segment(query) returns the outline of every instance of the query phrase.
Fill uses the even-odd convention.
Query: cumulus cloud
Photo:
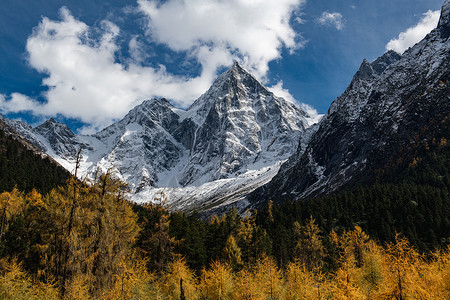
[[[337,12],[329,12],[325,11],[327,12],[323,12],[321,16],[316,20],[318,24],[326,26],[333,26],[338,30],[342,30],[344,26],[345,21],[341,13]]]
[[[290,90],[284,88],[283,85],[283,81],[280,80],[274,85],[270,87],[268,87],[270,91],[276,95],[276,96],[281,97],[288,101],[292,103],[296,103],[296,101],[292,94],[288,91]]]
[[[261,79],[268,72],[268,63],[273,60],[279,58],[283,47],[293,50],[303,45],[289,23],[294,11],[306,0],[254,0],[250,1],[238,0],[223,1],[219,0],[188,0],[184,1],[170,0],[164,2],[144,0],[138,0],[139,10],[148,17],[147,34],[156,41],[169,47],[174,51],[191,52],[207,71],[218,67],[230,65],[233,60],[237,60],[248,70]]]
[[[162,4],[152,1],[138,0],[138,10],[147,17],[146,36],[153,42],[164,44],[174,51],[178,51],[188,59],[194,59],[203,67],[197,78],[170,74],[162,64],[157,67],[142,66],[148,55],[142,48],[142,36],[133,36],[128,43],[130,58],[123,63],[118,62],[120,28],[108,21],[102,21],[94,28],[77,19],[64,7],[60,9],[60,20],[54,20],[44,17],[27,41],[27,49],[30,65],[38,71],[47,75],[42,84],[48,88],[42,95],[46,102],[40,102],[18,93],[0,97],[0,110],[5,113],[29,111],[38,116],[54,116],[59,113],[65,117],[78,119],[87,124],[91,130],[97,130],[124,116],[130,109],[144,100],[154,97],[165,97],[174,101],[176,106],[185,107],[208,89],[220,68],[231,66],[234,60],[240,61],[246,68],[261,79],[267,74],[269,62],[280,57],[283,47],[292,51],[301,46],[299,38],[290,26],[294,13],[305,0],[257,0],[249,1],[189,0],[183,1],[169,0]]]
[[[18,93],[13,93],[9,96],[0,94],[0,109],[3,113],[7,114],[8,113],[12,113],[24,111],[38,111],[42,109],[42,104],[32,99],[25,95]]]
[[[278,83],[268,88],[272,92],[273,92],[276,96],[281,97],[290,102],[293,103],[299,104],[302,109],[307,113],[309,117],[308,120],[310,124],[309,125],[313,124],[318,123],[323,116],[323,114],[319,114],[317,110],[308,104],[302,103],[297,102],[295,98],[293,96],[289,91],[289,90],[284,88],[283,85],[283,81],[279,81]]]
[[[47,102],[41,103],[20,94],[13,94],[9,97],[0,97],[0,109],[6,113],[10,112],[31,111],[36,115],[52,116],[59,114],[69,118],[76,118],[93,126],[94,129],[99,129],[109,124],[115,119],[123,117],[131,108],[144,100],[153,97],[166,97],[172,99],[180,106],[186,106],[206,90],[216,75],[215,72],[203,72],[200,76],[193,78],[170,75],[162,65],[157,68],[143,67],[138,63],[143,54],[138,51],[138,40],[132,40],[129,45],[137,62],[124,65],[116,62],[116,53],[118,47],[115,41],[120,32],[119,28],[114,24],[105,21],[101,23],[101,28],[91,28],[84,23],[74,18],[66,8],[62,8],[60,11],[61,21],[54,21],[44,17],[40,24],[36,27],[26,43],[30,66],[47,75],[42,84],[49,88],[43,95]]]
[[[393,50],[401,54],[406,50],[421,40],[432,30],[437,26],[439,20],[440,14],[440,10],[434,11],[429,10],[428,12],[424,13],[422,19],[414,26],[407,29],[399,34],[398,38],[390,40],[386,46],[386,50]]]

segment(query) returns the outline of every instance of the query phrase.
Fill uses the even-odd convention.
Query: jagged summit
[[[181,184],[190,184],[226,178],[232,173],[246,171],[250,165],[258,163],[266,164],[270,161],[274,161],[274,157],[283,158],[294,149],[300,134],[309,126],[306,113],[296,106],[276,96],[251,74],[235,62],[233,66],[217,78],[207,92],[197,99],[182,117],[183,120],[190,119],[199,126],[193,137],[191,152],[196,154],[189,157],[189,167],[185,169]],[[206,177],[201,175],[206,169],[210,175]],[[199,182],[194,178],[202,177]],[[216,157],[212,161],[210,157]]]
[[[371,63],[366,59],[363,60],[359,69],[354,76],[352,80],[359,80],[357,79],[365,80],[369,80],[373,79],[375,75],[380,75],[388,66],[397,61],[401,58],[401,55],[391,49]]]
[[[240,64],[238,61],[234,61],[234,62],[231,68],[229,69],[234,70],[238,72],[243,72],[250,73],[244,69]]]
[[[219,106],[224,110],[228,110],[232,108],[237,109],[243,108],[245,101],[239,101],[239,99],[248,99],[248,96],[253,93],[257,95],[263,93],[264,95],[268,95],[272,94],[265,86],[246,70],[237,62],[235,62],[232,67],[217,77],[209,89],[190,106],[186,111],[195,111],[197,115],[205,117],[211,106],[218,102],[223,102]]]
[[[448,25],[450,22],[450,0],[446,0],[443,5],[441,10],[441,14],[440,19],[438,25],[438,27]]]
[[[384,54],[371,63],[371,66],[377,75],[380,75],[386,68],[400,59],[401,59],[401,55],[393,50],[389,50]]]
[[[359,80],[357,79],[366,80],[371,79],[373,76],[373,70],[369,61],[366,60],[368,59],[364,59],[360,66],[359,70],[356,73],[353,78],[353,80]]]
[[[74,137],[75,135],[66,124],[57,122],[53,117],[44,122],[44,123],[36,127],[37,131],[44,136],[49,135],[51,135],[55,133],[66,136]]]

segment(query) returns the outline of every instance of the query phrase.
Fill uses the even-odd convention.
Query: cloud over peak
[[[269,62],[280,57],[283,48],[293,51],[303,44],[289,23],[294,20],[294,13],[305,0],[257,0],[247,1],[191,0],[181,1],[169,0],[160,5],[155,1],[138,0],[138,12],[146,18],[146,31],[133,36],[125,43],[131,57],[123,61],[117,60],[122,47],[119,40],[123,39],[120,28],[110,21],[101,21],[98,26],[91,26],[75,18],[66,7],[60,8],[60,20],[52,20],[44,16],[28,38],[26,46],[30,66],[46,76],[41,84],[48,88],[41,95],[45,101],[41,102],[19,93],[0,95],[0,111],[11,113],[29,111],[36,116],[47,117],[59,114],[67,118],[77,119],[86,124],[93,130],[98,130],[122,117],[132,108],[146,99],[164,97],[173,100],[178,107],[186,107],[208,89],[220,69],[231,66],[235,59],[262,80],[266,76]],[[142,44],[146,42],[164,44],[185,60],[196,60],[201,66],[201,72],[197,76],[175,75],[168,72],[163,64],[152,68],[144,63],[148,57]]]
[[[306,0],[281,0],[277,1],[263,0],[244,1],[240,0],[223,1],[217,0],[188,0],[184,1],[170,0],[161,4],[155,1],[143,0],[138,0],[139,9],[147,18],[147,34],[158,43],[164,44],[175,51],[187,51],[194,54],[204,69],[214,69],[221,65],[226,67],[232,60],[238,60],[250,71],[260,78],[267,74],[269,62],[280,57],[282,48],[285,47],[290,50],[295,49],[303,45],[289,23],[293,14]]]
[[[434,11],[429,10],[425,13],[419,22],[415,25],[407,29],[403,32],[401,32],[397,38],[390,40],[386,46],[386,50],[393,50],[401,54],[406,50],[421,40],[431,31],[437,26],[439,20],[440,14],[440,10]]]
[[[181,105],[186,105],[207,88],[211,78],[202,77],[189,79],[173,76],[167,73],[164,67],[155,68],[145,67],[133,62],[126,65],[116,62],[116,52],[118,48],[116,39],[120,32],[119,28],[111,22],[102,21],[99,28],[92,28],[72,16],[68,9],[63,7],[60,11],[61,21],[55,21],[44,18],[34,30],[27,42],[27,49],[30,65],[40,72],[47,74],[42,83],[49,88],[43,95],[47,102],[36,105],[36,101],[29,100],[28,109],[39,115],[53,116],[59,114],[71,118],[75,118],[99,128],[109,124],[114,119],[122,117],[127,111],[145,99],[157,96],[171,97]],[[21,110],[17,103],[24,103],[24,99],[19,102],[17,96],[1,103],[4,110]]]

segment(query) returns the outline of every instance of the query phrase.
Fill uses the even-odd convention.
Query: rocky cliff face
[[[433,120],[444,118],[450,114],[450,94],[449,87],[450,67],[449,56],[450,44],[448,31],[449,25],[449,0],[443,6],[441,18],[438,27],[417,44],[408,50],[401,56],[394,52],[390,51],[371,63],[365,60],[344,93],[333,102],[328,112],[318,125],[318,129],[311,138],[304,153],[291,157],[269,184],[256,191],[248,199],[255,204],[266,199],[296,199],[334,192],[351,183],[360,180],[374,169],[381,167],[399,148],[413,142],[416,133]]]
[[[229,178],[229,174],[243,173],[250,169],[258,169],[288,157],[292,154],[305,128],[309,126],[306,113],[295,105],[277,97],[237,63],[232,68],[220,76],[209,90],[203,95],[184,113],[183,118],[188,119],[197,124],[192,140],[189,159],[180,181],[180,185],[195,184],[200,184],[220,179]]]

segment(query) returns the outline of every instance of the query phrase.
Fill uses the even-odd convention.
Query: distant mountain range
[[[364,59],[345,92],[332,103],[328,112],[315,126],[311,117],[296,105],[276,96],[237,63],[230,69],[218,77],[209,90],[199,98],[186,110],[177,109],[164,99],[149,100],[134,108],[121,120],[93,135],[76,135],[67,126],[52,119],[34,128],[23,122],[2,118],[4,122],[67,169],[73,172],[77,150],[82,149],[83,158],[79,173],[81,177],[92,176],[96,169],[113,172],[131,185],[134,200],[142,202],[151,200],[163,192],[168,198],[167,205],[175,210],[202,211],[226,205],[236,205],[241,209],[258,206],[270,199],[276,200],[299,199],[332,193],[352,185],[373,182],[374,170],[384,168],[399,150],[417,142],[418,132],[450,116],[449,55],[450,51],[450,1],[444,3],[438,27],[402,55],[389,51],[371,63]]]

